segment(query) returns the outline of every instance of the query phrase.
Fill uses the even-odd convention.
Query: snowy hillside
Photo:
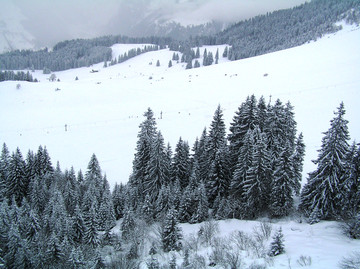
[[[219,64],[185,71],[185,64],[172,62],[173,66],[168,69],[168,63],[174,52],[164,50],[146,53],[114,66],[103,68],[103,63],[86,68],[75,69],[55,73],[60,82],[51,82],[46,79],[51,75],[43,75],[41,71],[33,72],[33,77],[39,79],[41,83],[30,83],[20,82],[21,88],[17,90],[16,86],[19,82],[0,82],[0,126],[1,142],[5,142],[12,152],[18,145],[25,156],[28,149],[36,151],[39,145],[46,145],[54,165],[58,159],[64,170],[72,165],[77,170],[85,170],[92,154],[96,153],[101,166],[112,186],[117,182],[127,182],[132,168],[132,163],[139,125],[143,120],[142,115],[148,107],[152,108],[157,118],[163,117],[156,122],[165,139],[174,148],[180,136],[192,145],[205,126],[209,126],[214,112],[219,103],[222,107],[227,128],[238,107],[248,95],[255,94],[258,99],[262,95],[269,101],[274,102],[278,97],[284,102],[289,100],[295,108],[295,118],[298,124],[298,132],[303,132],[306,146],[306,154],[304,166],[304,176],[315,168],[311,161],[317,157],[317,150],[321,144],[322,132],[327,130],[334,111],[341,101],[344,101],[351,138],[359,141],[360,135],[359,109],[358,102],[360,95],[360,80],[358,74],[360,67],[360,29],[346,26],[343,30],[310,44],[262,56],[229,63],[225,58],[220,58]],[[115,45],[114,50],[114,57],[132,48],[142,47],[142,45]],[[221,56],[225,46],[205,47],[214,54],[218,47]],[[158,59],[161,66],[155,66]],[[100,72],[91,73],[92,69]]]

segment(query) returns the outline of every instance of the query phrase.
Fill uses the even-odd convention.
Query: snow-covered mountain
[[[311,160],[316,159],[323,132],[329,128],[329,122],[340,102],[344,101],[351,138],[358,141],[360,136],[360,124],[358,120],[360,93],[360,81],[358,77],[360,54],[358,47],[360,43],[360,28],[345,26],[343,30],[314,42],[298,47],[240,61],[229,62],[224,58],[220,58],[219,64],[190,70],[184,70],[184,64],[173,61],[173,66],[169,68],[168,63],[174,53],[168,49],[146,53],[114,66],[103,68],[103,63],[87,68],[74,69],[55,73],[60,82],[51,82],[46,79],[50,76],[37,71],[32,75],[40,80],[40,83],[14,82],[9,81],[0,83],[0,123],[1,143],[5,142],[12,152],[18,145],[24,154],[30,149],[36,151],[39,145],[46,145],[54,165],[58,159],[63,168],[68,168],[73,165],[76,170],[85,169],[92,154],[96,154],[112,186],[117,182],[127,182],[132,168],[132,163],[139,125],[143,120],[142,114],[151,106],[158,119],[158,126],[164,137],[174,148],[180,136],[192,145],[205,126],[209,126],[218,103],[223,107],[227,129],[238,107],[248,95],[255,94],[258,99],[262,94],[267,100],[273,102],[278,98],[285,102],[290,101],[294,107],[295,117],[298,124],[298,132],[303,132],[306,146],[306,155],[304,167],[304,177],[315,168]],[[114,45],[114,57],[119,55],[130,49],[144,46],[143,45]],[[225,46],[201,47],[201,54],[206,49],[215,53],[218,48],[221,56]],[[92,68],[100,71],[96,73],[91,73]],[[161,67],[155,66],[158,59]],[[21,84],[21,88],[17,90],[17,84]]]
[[[0,53],[2,52],[19,49],[34,49],[34,38],[24,27],[22,23],[26,18],[18,7],[11,2],[5,1],[1,3],[0,16]]]
[[[0,53],[8,50],[15,49],[51,47],[60,41],[79,38],[91,38],[110,34],[117,35],[124,35],[141,37],[154,35],[169,36],[179,39],[185,39],[191,36],[202,35],[211,35],[223,29],[228,25],[260,14],[279,9],[292,7],[305,2],[305,0],[280,0],[274,1],[254,0],[174,0],[170,1],[166,0],[107,1],[106,5],[100,0],[88,1],[84,5],[77,1],[34,1],[14,0],[12,1],[3,1],[0,13]]]

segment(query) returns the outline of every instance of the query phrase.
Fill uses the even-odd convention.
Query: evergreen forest
[[[204,45],[215,45],[226,44],[230,47],[222,55],[230,60],[236,60],[260,55],[301,45],[310,41],[314,41],[327,34],[336,32],[342,28],[339,22],[344,21],[351,24],[360,24],[360,3],[356,0],[313,0],[293,8],[276,11],[255,17],[235,24],[216,34],[206,35],[199,30],[198,34],[193,33],[194,27],[189,28],[189,38],[173,38],[164,36],[136,38],[119,35],[115,36],[106,36],[90,39],[79,39],[60,42],[51,49],[45,48],[37,51],[25,50],[18,50],[0,54],[0,70],[39,70],[60,71],[74,68],[90,66],[94,64],[108,61],[112,64],[130,59],[129,55],[122,55],[121,59],[112,59],[112,51],[110,47],[115,44],[152,44],[157,46],[161,49],[168,47],[172,51],[183,53],[182,61],[187,63],[186,68],[199,67],[197,62],[192,64],[192,60],[199,58],[191,48],[200,47]],[[203,65],[210,65],[217,62],[212,55],[207,55]],[[136,50],[136,55],[140,54]]]
[[[350,137],[343,102],[336,110],[329,129],[324,134],[318,158],[314,162],[318,168],[307,176],[307,183],[301,188],[303,162],[305,151],[302,133],[298,133],[292,105],[277,99],[273,105],[262,97],[258,99],[252,94],[241,104],[235,114],[227,133],[221,106],[217,107],[209,127],[204,129],[192,147],[180,137],[173,151],[170,145],[166,144],[150,107],[144,114],[144,121],[140,124],[133,163],[133,171],[127,184],[118,184],[111,190],[106,177],[102,172],[96,154],[92,155],[84,174],[81,170],[76,172],[73,168],[62,170],[59,163],[53,165],[46,147],[39,146],[37,153],[30,151],[24,157],[18,147],[12,154],[4,142],[0,158],[0,232],[0,264],[6,268],[137,268],[140,257],[146,253],[152,257],[147,263],[148,268],[159,264],[153,255],[160,252],[173,253],[183,249],[182,232],[178,223],[207,223],[199,235],[204,240],[212,240],[209,231],[216,228],[210,221],[234,218],[250,220],[266,217],[274,219],[290,216],[304,218],[311,224],[324,220],[344,220],[348,225],[347,234],[353,238],[360,238],[360,183],[360,146],[355,143],[349,144]],[[275,235],[269,256],[276,256],[284,252],[281,228]],[[146,235],[153,225],[159,227],[150,246]],[[110,253],[117,256],[111,260],[103,258]],[[296,206],[294,200],[300,196],[300,205]],[[172,264],[177,264],[175,255]],[[119,231],[114,230],[115,225]]]

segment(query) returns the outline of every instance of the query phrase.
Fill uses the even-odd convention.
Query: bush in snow
[[[270,237],[272,231],[272,227],[271,223],[263,221],[253,228],[253,234],[256,241],[264,241],[270,238]]]
[[[360,239],[360,213],[348,221],[345,222],[342,226],[344,233],[351,238],[356,239]]]
[[[198,233],[199,237],[204,244],[208,246],[210,246],[212,243],[215,237],[215,236],[219,231],[219,223],[212,220],[209,221],[207,221],[202,224]]]
[[[301,255],[297,261],[298,264],[303,267],[310,266],[311,266],[312,262],[312,260],[310,256],[307,256]]]
[[[273,240],[271,243],[270,251],[269,252],[269,256],[276,256],[284,253],[285,252],[284,245],[284,237],[282,232],[282,228],[280,227],[278,231],[276,233],[273,238]]]
[[[343,258],[339,265],[341,269],[356,269],[360,268],[360,253],[358,250],[357,252],[353,252],[350,256],[346,257]]]

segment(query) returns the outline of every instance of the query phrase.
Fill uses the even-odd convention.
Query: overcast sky
[[[234,22],[260,14],[279,9],[292,7],[305,2],[305,0],[31,0],[1,0],[11,2],[17,6],[25,19],[23,19],[22,23],[24,27],[29,33],[33,35],[40,45],[51,45],[61,40],[80,37],[93,37],[108,34],[123,34],[130,26],[135,24],[145,16],[151,14],[158,19],[164,20],[169,19],[188,24],[195,23],[199,23],[211,20],[215,20],[227,22]]]

